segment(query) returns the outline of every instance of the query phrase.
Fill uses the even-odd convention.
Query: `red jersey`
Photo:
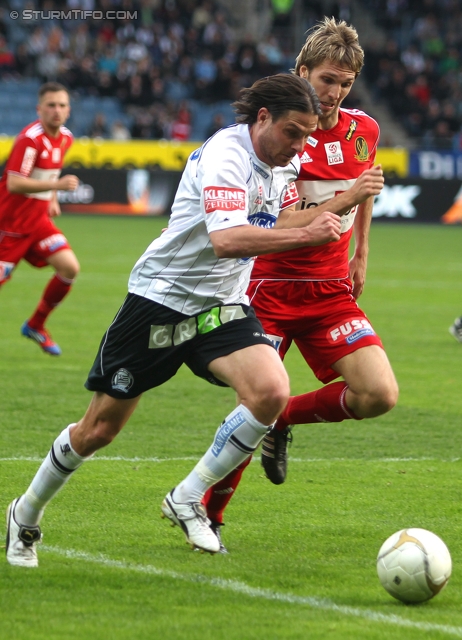
[[[58,135],[55,139],[46,133],[39,120],[30,124],[21,131],[15,141],[0,182],[0,230],[21,234],[28,234],[33,232],[44,216],[48,218],[49,206],[53,191],[25,194],[16,194],[9,192],[6,185],[7,175],[11,173],[40,180],[58,180],[61,172],[64,155],[72,143],[73,137],[70,131],[62,125]]]
[[[350,188],[363,171],[373,166],[379,138],[379,127],[376,121],[362,111],[355,110],[339,109],[339,122],[330,130],[317,129],[308,139],[303,152],[300,156],[301,168],[297,184],[301,209],[317,206]],[[348,277],[349,243],[352,234],[357,205],[341,218],[341,240],[316,247],[306,247],[278,253],[259,256],[255,261],[251,276],[252,280],[270,279],[297,280],[328,280]]]

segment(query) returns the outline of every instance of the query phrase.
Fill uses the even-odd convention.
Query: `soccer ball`
[[[385,541],[379,551],[377,559],[377,572],[382,586],[394,597],[408,604],[424,602],[434,597],[445,587],[451,574],[452,564],[450,553],[444,542],[435,534],[427,530],[419,528],[411,528],[396,532]]]

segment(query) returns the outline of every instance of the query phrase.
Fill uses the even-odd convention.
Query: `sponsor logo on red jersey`
[[[345,136],[346,141],[350,141],[358,125],[357,121],[353,119],[350,122],[349,128]]]
[[[228,211],[237,210],[245,210],[245,191],[241,189],[237,189],[217,187],[209,187],[204,190],[204,195],[205,213],[211,213],[217,210],[224,210]]]
[[[328,165],[335,165],[340,164],[344,162],[343,154],[340,141],[334,141],[325,144],[324,147],[325,147]]]
[[[364,337],[376,334],[369,322],[363,318],[352,318],[339,325],[335,325],[328,330],[327,337],[331,344],[336,344],[343,340],[347,343],[351,344]]]

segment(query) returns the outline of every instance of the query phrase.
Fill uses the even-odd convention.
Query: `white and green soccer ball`
[[[435,534],[427,530],[419,528],[410,528],[396,532],[387,539],[380,548],[377,559],[377,572],[382,586],[394,597],[408,604],[424,602],[432,598],[440,592],[448,582],[452,569],[452,560],[446,544]]]

